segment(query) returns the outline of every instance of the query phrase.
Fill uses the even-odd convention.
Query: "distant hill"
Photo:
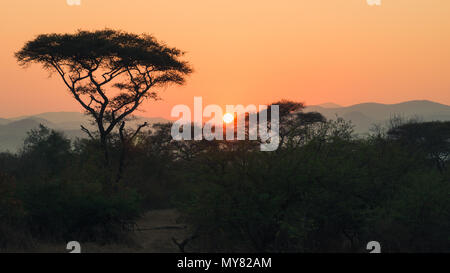
[[[324,108],[339,108],[343,106],[333,103],[324,103],[322,104],[317,105]]]
[[[351,120],[355,127],[355,131],[358,133],[366,133],[373,124],[379,124],[384,125],[388,120],[394,116],[400,116],[406,118],[411,118],[416,117],[423,121],[432,121],[437,120],[446,121],[450,121],[450,106],[426,100],[419,100],[415,101],[411,101],[395,104],[365,103],[353,105],[347,107],[329,108],[318,105],[306,107],[305,111],[315,111],[321,113],[329,119],[336,119],[336,116],[341,117],[347,120]]]
[[[10,120],[2,118],[0,118],[0,125],[2,125],[6,124],[10,122]]]
[[[21,147],[27,134],[30,130],[38,128],[40,123],[48,127],[65,133],[67,137],[73,139],[86,137],[85,133],[80,130],[80,124],[95,131],[95,126],[92,125],[89,117],[81,113],[75,112],[48,112],[30,116],[24,116],[6,119],[4,118],[0,118],[0,152],[6,151],[15,152]],[[135,127],[139,124],[146,122],[150,124],[161,122],[168,122],[168,120],[161,118],[136,117],[136,118],[127,122],[127,127]]]
[[[338,105],[333,103],[327,103],[319,105],[306,107],[305,112],[314,111],[322,113],[327,119],[336,119],[337,116],[351,121],[355,126],[355,132],[362,134],[367,133],[373,124],[378,124],[385,125],[388,120],[395,115],[399,115],[405,118],[416,117],[424,121],[432,121],[437,120],[446,121],[450,121],[450,106],[424,100],[419,101],[411,101],[395,104],[365,103],[344,107]],[[15,153],[22,145],[27,132],[38,127],[40,123],[57,130],[62,131],[71,139],[87,137],[80,129],[80,124],[95,131],[95,127],[91,125],[89,118],[84,114],[75,112],[50,112],[31,116],[25,116],[6,119],[0,117],[0,152],[8,150]],[[161,118],[136,117],[134,120],[127,122],[127,127],[135,127],[139,124],[146,122],[151,124],[161,122],[168,122],[168,120]]]
[[[21,120],[11,121],[8,123],[0,125],[0,151],[4,151],[7,150],[11,151],[15,151],[19,148],[23,141],[26,136],[26,133],[30,130],[36,128],[41,124],[43,124],[49,127],[54,127],[54,124],[48,121],[38,118],[26,118]]]

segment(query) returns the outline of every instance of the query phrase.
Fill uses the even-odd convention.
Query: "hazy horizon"
[[[363,104],[371,104],[390,105],[394,105],[411,102],[424,102],[437,103],[446,106],[450,106],[450,104],[447,104],[435,101],[418,99],[416,100],[402,101],[395,103],[367,102],[363,102],[347,105],[343,105],[337,104],[333,102],[327,102],[315,104],[311,104],[305,103],[305,107],[314,107],[319,106],[324,108],[328,108],[330,109],[335,107],[338,108],[345,108]],[[79,113],[84,114],[81,108],[80,111],[64,111],[66,110],[58,111],[51,111],[53,110],[41,112],[28,113],[20,115],[12,116],[0,116],[0,118],[7,119],[18,119],[36,116],[43,114],[54,113]],[[147,118],[153,118],[157,119],[158,118],[170,120],[176,120],[177,118],[169,116],[165,117],[161,115],[159,116],[150,116],[143,112],[137,112],[136,116]],[[335,105],[333,107],[330,105]]]

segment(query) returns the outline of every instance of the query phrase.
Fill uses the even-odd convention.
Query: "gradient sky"
[[[363,102],[395,103],[408,100],[427,99],[450,105],[450,0],[382,0],[382,6],[369,6],[365,0],[128,0],[82,0],[82,6],[68,6],[65,0],[13,0],[1,2],[0,23],[2,38],[0,46],[0,117],[10,117],[50,111],[81,111],[81,107],[75,102],[56,75],[52,77],[37,64],[25,69],[18,66],[13,55],[27,41],[42,33],[58,33],[73,32],[78,29],[93,30],[107,27],[138,33],[148,33],[171,46],[187,51],[186,59],[191,62],[195,70],[185,86],[168,88],[162,92],[163,101],[145,103],[139,115],[169,117],[172,106],[179,104],[193,105],[193,96],[202,96],[205,104],[266,104],[283,98],[301,101],[309,105],[330,102],[347,105]]]

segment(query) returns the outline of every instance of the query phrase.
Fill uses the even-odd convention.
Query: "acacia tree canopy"
[[[43,34],[28,42],[15,55],[20,65],[25,66],[32,63],[42,64],[44,68],[60,75],[72,95],[82,106],[87,113],[93,117],[97,125],[103,145],[109,133],[120,123],[133,113],[146,98],[153,99],[158,99],[156,88],[172,84],[183,85],[186,76],[192,72],[190,65],[185,61],[180,59],[185,53],[176,48],[169,47],[157,41],[153,36],[145,34],[140,35],[114,30],[107,29],[96,31],[79,31],[74,34]]]

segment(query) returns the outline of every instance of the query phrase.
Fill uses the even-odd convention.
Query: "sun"
[[[230,113],[226,113],[225,115],[224,113],[223,120],[226,123],[230,123],[234,121],[234,116]]]

